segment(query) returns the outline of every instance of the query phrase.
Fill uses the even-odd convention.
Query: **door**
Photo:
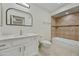
[[[0,56],[20,56],[21,54],[21,47],[14,47],[0,51]]]

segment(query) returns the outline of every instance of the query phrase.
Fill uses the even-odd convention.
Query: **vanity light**
[[[26,8],[30,8],[30,5],[26,3],[15,3]]]

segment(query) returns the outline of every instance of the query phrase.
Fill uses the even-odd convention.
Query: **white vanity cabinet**
[[[15,47],[13,47],[6,49],[0,51],[0,56],[20,56],[21,54],[21,47],[19,46]]]
[[[0,43],[0,56],[31,56],[38,55],[38,47],[39,43],[38,40],[38,36],[26,36],[28,37],[22,36],[24,37],[9,38],[11,39],[1,40]],[[2,41],[2,42],[1,43],[1,41]]]
[[[33,37],[29,39],[30,43],[26,44],[28,43],[24,44],[24,55],[29,55],[27,56],[32,55],[30,56],[34,55],[38,55],[38,47],[39,43],[38,42],[37,37]]]

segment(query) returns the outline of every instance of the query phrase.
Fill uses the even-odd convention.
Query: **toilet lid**
[[[50,46],[51,42],[50,41],[42,40],[41,39],[40,43],[45,44],[49,44]]]

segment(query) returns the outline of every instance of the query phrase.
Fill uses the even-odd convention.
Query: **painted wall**
[[[0,36],[1,34],[1,3],[0,5]]]
[[[1,25],[1,3],[0,5],[0,27]]]
[[[19,35],[20,31],[21,28],[23,33],[23,34],[32,33],[36,33],[40,35],[49,40],[50,40],[51,36],[50,32],[51,34],[50,30],[52,29],[50,28],[51,26],[50,22],[52,21],[50,20],[51,18],[50,14],[40,8],[35,6],[36,5],[31,4],[31,7],[28,11],[28,9],[18,5],[14,4],[3,4],[3,9],[1,10],[5,11],[3,13],[3,25],[2,23],[3,27],[2,25],[1,30],[2,33],[0,34],[5,35],[16,35],[14,34]],[[30,12],[33,16],[33,26],[32,27],[22,26],[14,26],[6,25],[6,17],[4,16],[6,16],[5,12],[7,8],[15,8],[25,11]]]
[[[40,8],[35,6],[35,5],[32,4],[32,5],[31,9],[30,9],[34,19],[33,31],[36,33],[37,33],[43,36],[43,37],[47,37],[45,38],[49,40],[51,39],[51,15],[47,12],[45,10],[41,9]]]

